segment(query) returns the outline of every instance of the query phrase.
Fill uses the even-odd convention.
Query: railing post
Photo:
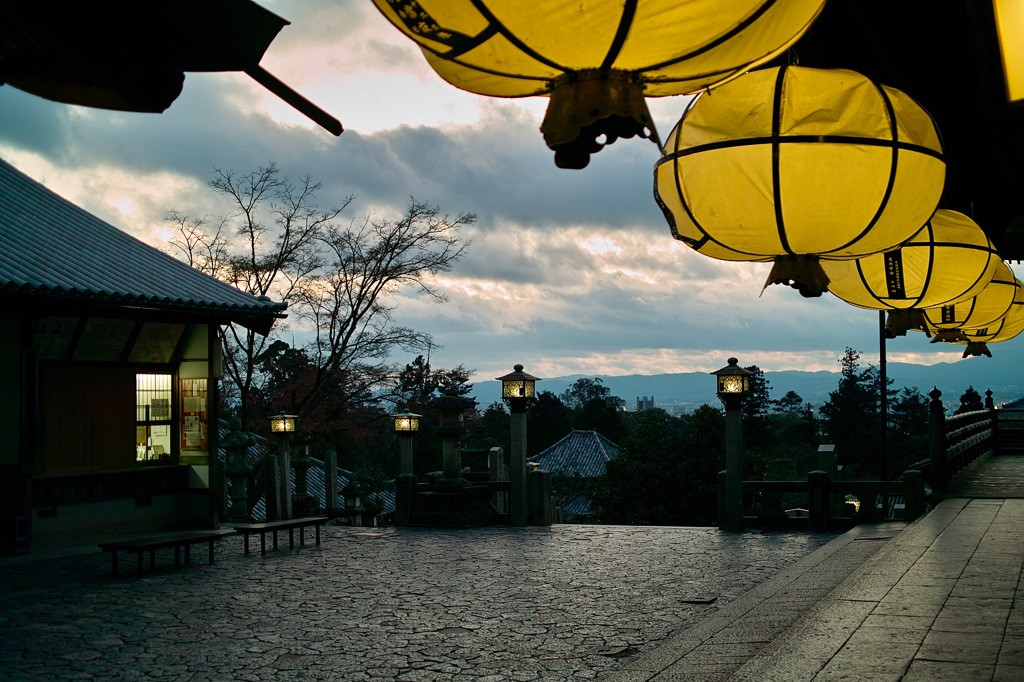
[[[903,475],[904,489],[905,521],[910,522],[920,517],[924,513],[925,507],[924,484],[923,472],[916,470],[906,470]]]
[[[549,471],[539,470],[534,470],[527,473],[527,485],[529,516],[529,524],[536,526],[547,526],[553,524],[552,483],[552,476]]]
[[[947,457],[945,413],[944,408],[940,400],[942,394],[935,386],[930,393],[928,428],[929,434],[929,451],[933,490],[938,493],[944,493],[948,491],[949,483],[949,466]]]
[[[830,511],[830,497],[828,491],[828,472],[817,470],[808,473],[808,492],[810,524],[811,530],[818,531],[828,530]]]

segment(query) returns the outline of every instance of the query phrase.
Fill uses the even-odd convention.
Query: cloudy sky
[[[714,262],[674,240],[652,196],[652,168],[660,153],[650,140],[620,140],[595,156],[584,171],[558,170],[538,130],[547,99],[497,100],[464,93],[441,81],[428,67],[417,47],[387,23],[368,0],[281,1],[261,3],[289,21],[261,62],[265,68],[342,121],[347,131],[337,138],[320,129],[243,74],[187,74],[183,94],[161,115],[117,113],[56,104],[0,86],[0,157],[85,209],[156,246],[168,237],[170,208],[194,216],[223,214],[225,209],[206,186],[214,167],[245,172],[273,160],[293,178],[310,174],[325,185],[319,202],[326,207],[353,193],[357,198],[346,216],[398,215],[412,197],[431,202],[447,213],[472,212],[478,216],[469,253],[440,283],[451,299],[442,305],[410,296],[398,300],[397,321],[435,335],[434,365],[475,367],[479,381],[505,374],[517,361],[537,376],[651,374],[719,369],[730,355],[765,369],[838,370],[837,359],[848,345],[864,352],[865,361],[878,363],[878,318],[875,312],[853,308],[831,296],[806,300],[787,287],[761,289],[770,265]],[[960,361],[961,347],[929,344],[922,333],[888,343],[888,360],[929,364]],[[684,109],[684,97],[648,100],[660,133],[666,136]],[[1020,338],[993,346],[994,357],[963,360],[1002,364],[1014,372],[1024,349]]]

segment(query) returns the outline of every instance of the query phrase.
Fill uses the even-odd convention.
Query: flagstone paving
[[[136,577],[133,557],[124,559],[122,575],[112,577],[109,555],[99,554],[0,564],[0,679],[27,680],[87,679],[260,680],[471,680],[479,682],[594,679],[620,669],[622,665],[713,614],[833,539],[835,535],[798,533],[720,533],[717,529],[559,525],[550,528],[449,530],[326,528],[322,545],[243,556],[241,537],[221,540],[215,565],[205,564],[205,552],[195,552],[192,564],[176,571],[169,557],[158,555],[156,571]]]

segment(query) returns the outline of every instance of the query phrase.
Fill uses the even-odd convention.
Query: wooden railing
[[[991,392],[987,392],[986,409],[958,414],[947,418],[940,399],[941,391],[935,387],[929,394],[929,460],[924,468],[926,476],[934,492],[942,494],[949,491],[951,481],[978,459],[991,454],[995,451],[998,422],[998,412],[992,405]]]
[[[949,491],[950,483],[979,460],[997,451],[999,447],[1024,451],[1024,411],[994,409],[990,390],[987,394],[986,409],[946,417],[940,391],[936,388],[929,393],[929,457],[910,466],[900,481],[852,481],[830,480],[826,471],[811,471],[806,481],[743,481],[744,499],[754,503],[756,513],[744,516],[745,525],[807,527],[816,530],[835,529],[866,521],[885,519],[913,520],[925,512],[927,501],[925,493],[927,483],[933,492],[941,494]],[[783,509],[782,497],[795,494],[806,501],[806,516],[793,518]],[[724,501],[724,472],[719,473],[719,518],[725,518]],[[845,503],[846,495],[853,495],[860,504],[860,511],[851,515]],[[904,509],[900,510],[892,500],[902,500]]]
[[[750,527],[804,528],[822,531],[848,528],[860,523],[891,518],[911,521],[922,515],[926,507],[924,479],[920,471],[912,470],[904,473],[903,480],[897,481],[831,481],[825,471],[811,471],[806,480],[776,481],[743,481],[744,499],[755,501],[756,513],[744,516],[744,525]],[[790,516],[783,507],[782,499],[785,494],[797,494],[807,507],[799,507],[807,512],[805,516]],[[719,517],[724,518],[724,499],[725,471],[719,473]],[[848,495],[856,497],[860,509],[853,513],[846,501]],[[902,501],[902,509],[895,503],[896,499]]]

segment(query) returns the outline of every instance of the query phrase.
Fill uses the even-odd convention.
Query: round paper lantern
[[[963,328],[975,328],[986,327],[1000,319],[1009,309],[1022,286],[1005,263],[999,262],[991,281],[978,295],[955,304],[926,309],[922,311],[925,319],[926,330],[933,331]]]
[[[821,266],[829,280],[828,290],[851,305],[871,309],[918,309],[952,305],[980,294],[992,279],[1001,261],[992,242],[981,228],[967,216],[954,211],[939,209],[911,239],[896,249],[866,256],[850,261],[822,261]],[[997,317],[1009,306],[1009,298]]]
[[[952,344],[967,345],[962,357],[985,355],[992,357],[986,344],[1008,341],[1024,331],[1024,288],[1018,287],[1014,300],[1008,311],[995,322],[987,326],[975,328],[962,328],[954,330],[940,330],[935,336],[933,343],[939,341]]]
[[[444,79],[459,88],[482,95],[508,97],[551,95],[551,102],[541,129],[559,168],[583,168],[591,155],[618,137],[657,137],[643,97],[694,93],[738,75],[784,51],[806,31],[822,9],[825,0],[731,0],[727,3],[687,0],[586,0],[571,2],[553,0],[373,0],[387,19],[419,45],[432,68]]]
[[[828,282],[817,263],[818,259],[852,259],[895,248],[913,236],[934,212],[943,189],[945,170],[940,141],[932,119],[917,103],[900,91],[876,83],[853,71],[812,69],[792,66],[753,71],[694,99],[669,136],[655,170],[655,195],[676,237],[705,255],[725,260],[776,261],[769,283],[789,283],[806,295],[820,295]]]

